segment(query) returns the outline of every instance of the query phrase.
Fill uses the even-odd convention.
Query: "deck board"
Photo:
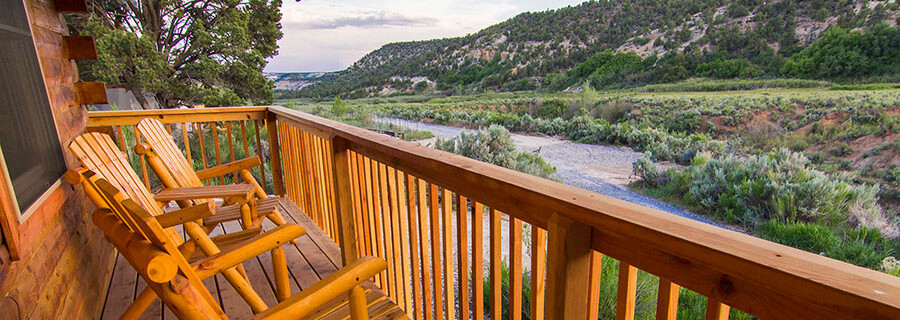
[[[286,254],[292,294],[296,294],[300,289],[308,287],[339,269],[342,265],[339,247],[294,204],[288,200],[282,199],[279,205],[279,210],[288,221],[303,226],[308,232],[294,244],[287,243],[284,247]],[[104,306],[103,319],[117,319],[145,285],[128,263],[119,255],[111,280]],[[224,278],[220,275],[207,279],[203,282],[220,303],[230,319],[246,319],[252,316],[250,308]],[[243,264],[254,288],[259,292],[265,302],[270,305],[275,305],[272,265],[270,252],[250,260]],[[374,317],[394,319],[406,317],[401,310],[391,310],[391,303],[383,293],[370,283],[365,284],[371,315]],[[152,308],[143,315],[141,319],[174,319],[158,299]],[[331,313],[328,318],[344,319],[348,313],[346,309],[346,296],[329,303]],[[213,229],[211,237],[241,230],[238,220]],[[263,225],[267,230],[275,226],[266,220]]]

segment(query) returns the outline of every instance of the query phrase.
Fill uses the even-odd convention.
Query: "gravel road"
[[[625,185],[637,178],[632,175],[632,162],[644,155],[629,148],[577,143],[554,137],[514,134],[512,136],[517,148],[523,151],[538,152],[547,162],[556,167],[557,172],[552,176],[566,184],[677,215],[713,225],[719,225],[677,206],[665,203],[629,190]],[[455,127],[389,118],[377,118],[376,121],[395,124],[413,129],[431,131],[435,137],[450,138],[457,136],[461,131],[472,132],[473,130]],[[419,142],[426,145],[433,144],[434,138]]]

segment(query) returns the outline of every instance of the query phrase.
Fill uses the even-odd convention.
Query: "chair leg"
[[[279,302],[283,301],[289,298],[291,294],[288,271],[287,268],[285,250],[280,246],[279,246],[271,250],[276,290],[276,297]]]
[[[151,305],[157,298],[157,294],[149,287],[145,287],[143,291],[136,297],[132,304],[128,306],[124,313],[121,315],[120,320],[135,320],[140,318],[143,314]]]
[[[355,286],[350,290],[349,295],[349,299],[350,319],[354,320],[358,320],[369,319],[368,314],[366,298],[365,293],[361,286]]]
[[[242,298],[247,302],[254,314],[259,313],[269,308],[268,307],[258,294],[254,290],[249,282],[238,272],[236,267],[225,269],[222,273],[226,279],[235,289]]]
[[[247,230],[253,228],[252,210],[249,204],[243,204],[240,209],[241,213],[241,223],[243,230]]]

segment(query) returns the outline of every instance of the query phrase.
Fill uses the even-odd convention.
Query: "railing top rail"
[[[135,125],[141,120],[148,117],[152,117],[164,123],[200,122],[219,121],[256,120],[265,118],[268,108],[264,106],[251,106],[247,107],[227,107],[205,108],[177,109],[161,109],[126,111],[94,111],[88,112],[88,127],[103,126],[128,125]]]
[[[339,137],[346,140],[352,150],[442,186],[545,229],[552,214],[559,214],[592,227],[592,245],[594,249],[753,315],[769,319],[819,318],[828,319],[860,318],[883,319],[900,319],[900,280],[895,277],[803,251],[573,187],[404,141],[356,127],[282,107],[268,107],[278,120],[325,138]]]

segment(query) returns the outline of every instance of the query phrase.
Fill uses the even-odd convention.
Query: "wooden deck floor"
[[[294,294],[336,271],[341,265],[340,248],[295,205],[287,199],[282,199],[279,208],[287,220],[303,226],[307,231],[307,235],[302,236],[296,244],[288,244],[284,247],[287,257],[288,268],[291,276],[291,292]],[[102,319],[118,319],[132,301],[146,286],[144,282],[120,254],[117,259],[104,304]],[[218,275],[203,282],[219,301],[229,318],[234,319],[249,319],[252,315],[250,308],[224,278]],[[269,306],[276,305],[272,275],[271,256],[267,253],[243,263],[251,283]],[[370,316],[385,319],[397,319],[406,317],[385,294],[369,282],[366,286]],[[140,319],[177,319],[158,299],[143,315]],[[339,299],[330,303],[322,308],[330,314],[327,318],[341,319],[349,316],[345,300]],[[225,234],[242,230],[237,222],[230,222],[216,229],[211,235]],[[275,227],[267,220],[268,225],[263,224],[268,228]]]

